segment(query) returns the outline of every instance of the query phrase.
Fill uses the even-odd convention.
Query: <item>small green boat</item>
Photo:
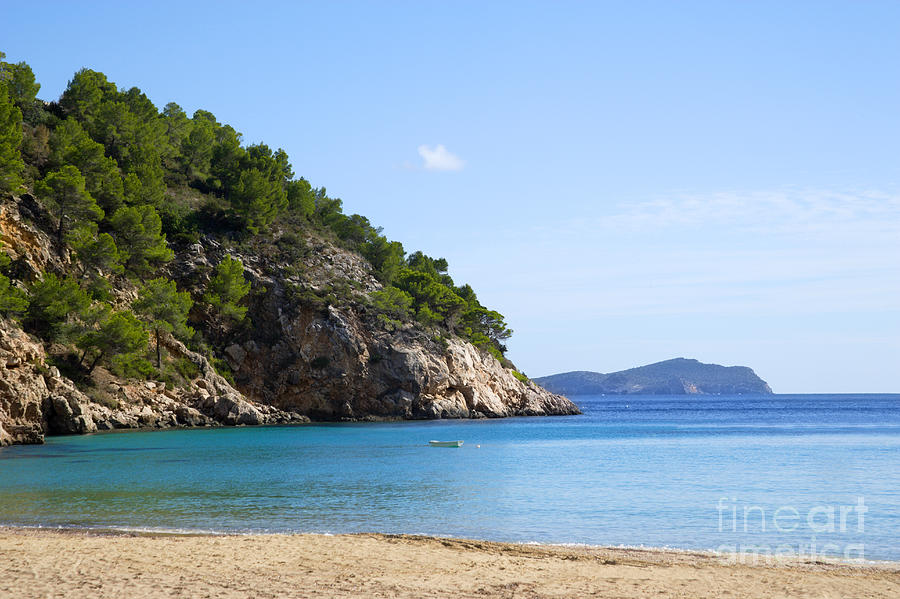
[[[429,445],[433,447],[459,447],[463,444],[463,440],[451,441],[444,441],[430,440]]]

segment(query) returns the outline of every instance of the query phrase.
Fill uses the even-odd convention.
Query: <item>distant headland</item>
[[[677,358],[608,374],[589,371],[576,371],[552,375],[534,379],[539,384],[551,392],[566,395],[611,394],[615,395],[630,394],[663,395],[698,394],[771,394],[772,390],[766,382],[756,375],[751,368],[740,366],[727,367],[715,364],[706,364],[694,359]]]

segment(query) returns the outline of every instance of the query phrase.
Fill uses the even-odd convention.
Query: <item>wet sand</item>
[[[734,564],[731,559],[713,554],[651,550],[537,546],[423,537],[379,535],[275,535],[213,536],[100,534],[75,531],[0,528],[0,597],[31,598],[282,597],[387,597],[412,598],[499,597],[503,598],[570,597],[797,598],[900,598],[900,564],[867,565],[790,561],[769,565]]]

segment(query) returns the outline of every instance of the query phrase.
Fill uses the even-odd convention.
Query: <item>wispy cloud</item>
[[[418,147],[418,152],[423,160],[423,167],[425,170],[444,171],[458,171],[463,169],[465,164],[464,160],[449,151],[444,145],[440,144],[432,147],[423,144]]]
[[[782,189],[766,191],[678,194],[610,207],[599,206],[590,214],[573,218],[570,213],[526,229],[502,230],[508,260],[530,265],[517,275],[504,276],[499,294],[507,295],[506,303],[534,311],[526,316],[537,318],[548,305],[566,306],[573,315],[602,317],[707,314],[742,316],[896,312],[900,281],[900,190],[838,190]],[[473,256],[473,269],[480,268],[484,253],[478,249]],[[490,290],[492,282],[479,282],[480,288]],[[538,282],[533,273],[542,273]]]
[[[680,194],[622,207],[617,212],[602,219],[604,226],[616,230],[624,228],[639,229],[725,227],[748,231],[772,233],[813,233],[863,225],[896,231],[900,228],[900,194],[869,190],[847,191],[796,189],[756,192],[722,192],[703,195],[691,194]]]

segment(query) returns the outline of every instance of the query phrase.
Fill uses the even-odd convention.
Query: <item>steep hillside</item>
[[[159,111],[139,89],[119,90],[99,72],[79,70],[58,102],[37,100],[39,88],[28,65],[4,63],[0,52],[0,416],[0,444],[41,441],[44,434],[90,432],[97,429],[338,420],[417,418],[466,418],[578,413],[574,404],[531,383],[505,356],[505,341],[512,333],[501,314],[482,305],[471,287],[454,283],[445,260],[405,251],[400,243],[386,239],[364,216],[343,214],[342,202],[294,175],[286,154],[262,144],[243,145],[239,133],[202,109],[189,118],[175,103]]]
[[[768,394],[772,392],[767,383],[758,377],[750,368],[739,366],[728,367],[712,364],[705,364],[693,359],[677,358],[649,365],[607,374],[587,371],[579,371],[552,375],[535,379],[537,383],[554,392],[569,395],[606,394],[660,394],[669,395],[692,394]]]

